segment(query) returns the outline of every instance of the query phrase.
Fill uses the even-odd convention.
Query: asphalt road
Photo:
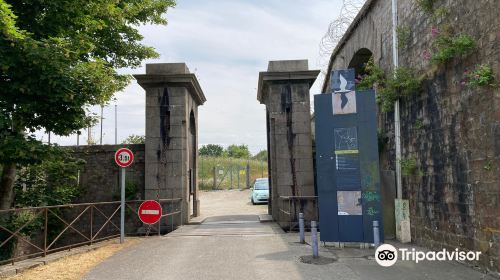
[[[300,261],[301,256],[311,256],[311,247],[307,244],[299,244],[296,233],[285,234],[275,223],[260,223],[257,216],[265,210],[264,206],[250,207],[248,198],[249,192],[226,192],[219,194],[225,197],[221,200],[217,193],[206,193],[203,202],[206,208],[204,222],[198,225],[186,225],[165,236],[151,238],[137,245],[126,248],[103,262],[90,271],[83,279],[96,279],[102,280],[121,279],[172,279],[179,280],[202,279],[211,280],[234,279],[251,280],[270,279],[274,280],[283,279],[305,279],[394,280],[408,279],[415,280],[426,279],[430,280],[453,279],[472,280],[477,279],[496,280],[492,276],[483,274],[467,266],[453,262],[422,262],[417,264],[407,261],[398,261],[394,266],[387,268],[379,266],[373,258],[374,250],[347,248],[342,249],[320,246],[321,262],[336,261],[326,264],[307,264]],[[397,247],[405,247],[401,244],[393,244]]]
[[[238,215],[234,216],[221,216],[209,218],[201,225],[192,225],[184,226],[169,235],[144,242],[139,246],[131,247],[120,252],[99,265],[83,279],[205,279],[210,280],[233,279],[327,279],[318,277],[313,270],[301,269],[298,265],[315,269],[313,265],[302,264],[297,261],[300,256],[307,254],[309,246],[288,241],[282,230],[273,223],[259,223],[257,215]]]

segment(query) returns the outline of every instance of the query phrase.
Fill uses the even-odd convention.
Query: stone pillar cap
[[[187,88],[198,105],[202,105],[206,102],[206,98],[194,73],[190,73],[188,68],[185,63],[153,63],[151,64],[146,64],[146,74],[138,74],[133,76],[137,81],[139,85],[145,89],[153,87],[160,87],[172,84],[183,86]]]
[[[309,70],[308,65],[308,61],[307,59],[303,59],[301,60],[283,60],[269,61],[268,63],[268,67],[267,72],[282,72],[301,71],[305,71]]]
[[[146,64],[146,74],[188,74],[190,73],[188,68],[186,64],[184,63],[153,63],[149,64]]]
[[[309,83],[309,87],[311,87],[321,70],[309,70],[308,65],[308,59],[302,59],[300,60],[285,60],[269,61],[268,66],[268,71],[259,72],[259,77],[257,93],[257,99],[262,105],[264,100],[265,91],[264,87],[266,83],[274,81],[289,81],[294,80],[298,81],[300,80],[305,81]]]

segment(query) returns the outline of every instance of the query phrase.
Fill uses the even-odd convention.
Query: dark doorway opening
[[[369,49],[365,48],[361,48],[355,53],[353,57],[349,63],[348,68],[354,68],[356,77],[359,75],[364,76],[362,75],[367,74],[365,70],[365,66],[366,64],[372,56],[373,55],[371,51]]]

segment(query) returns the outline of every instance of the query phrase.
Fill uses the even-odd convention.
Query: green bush
[[[77,183],[77,178],[78,170],[82,167],[83,161],[73,158],[69,152],[54,146],[49,157],[40,164],[26,166],[19,168],[14,188],[15,197],[14,200],[14,207],[18,208],[27,207],[34,207],[65,204],[71,203],[80,193]],[[29,237],[34,233],[43,228],[43,215],[36,216],[36,212],[29,210],[17,212],[7,217],[0,216],[1,221],[9,230],[14,231],[18,229],[26,222],[32,221],[19,232],[23,235]],[[65,225],[60,221],[56,219],[49,219],[49,231],[47,234],[50,241],[55,235]],[[2,253],[0,253],[0,260],[2,260],[10,258],[15,245],[15,238],[12,238],[2,249]],[[6,232],[0,232],[0,243],[4,241],[7,237]],[[57,209],[52,209],[57,214],[62,217],[62,211]]]
[[[434,2],[435,4],[436,0],[417,0],[417,3],[420,9],[422,9],[425,13],[432,14],[434,11]]]
[[[50,205],[57,205],[71,203],[80,192],[77,182],[78,170],[82,168],[84,161],[73,158],[69,151],[58,149],[57,148],[49,158],[40,164],[27,166],[23,167],[19,170],[18,175],[14,188],[15,196],[14,203],[15,207],[34,207]]]
[[[418,168],[416,160],[413,156],[408,158],[402,159],[400,160],[402,176],[406,177],[413,176],[419,176],[419,177],[423,176],[423,172]]]
[[[379,89],[377,96],[377,101],[381,108],[383,112],[391,112],[393,109],[395,101],[401,98],[409,96],[419,91],[421,87],[421,82],[417,79],[413,70],[409,68],[399,67],[385,82],[385,87]]]
[[[361,77],[361,79],[357,85],[358,86],[356,86],[358,90],[363,90],[372,89],[376,86],[384,86],[385,82],[385,74],[383,70],[377,65],[374,62],[373,55],[364,66],[364,69],[366,73],[365,75]]]
[[[482,87],[487,86],[498,87],[499,85],[494,83],[494,76],[492,68],[488,65],[482,64],[484,65],[479,65],[475,67],[475,69],[470,72],[466,72],[467,85],[470,87]]]
[[[383,112],[392,112],[395,101],[400,98],[409,96],[419,91],[421,87],[421,83],[419,79],[417,79],[413,69],[402,67],[395,69],[397,70],[389,75],[385,75],[384,71],[374,63],[372,56],[365,66],[365,71],[367,74],[363,76],[357,86],[358,90],[369,89],[377,87],[377,92],[376,99],[378,104],[380,105]]]
[[[434,53],[432,57],[432,62],[435,64],[443,64],[452,59],[460,56],[464,56],[469,54],[475,49],[476,45],[475,41],[471,36],[464,34],[456,36],[448,35],[450,34],[443,33],[437,37],[433,43],[433,47],[435,48]]]
[[[396,32],[397,32],[398,46],[399,49],[403,49],[407,48],[411,38],[411,31],[409,27],[405,26],[398,26]]]

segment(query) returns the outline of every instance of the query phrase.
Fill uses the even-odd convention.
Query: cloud
[[[153,46],[161,55],[160,59],[144,62],[186,62],[191,71],[196,73],[208,101],[199,109],[199,134],[200,144],[218,143],[226,146],[230,144],[248,144],[253,153],[266,148],[265,107],[256,100],[256,90],[259,71],[266,71],[268,60],[293,59],[309,59],[309,69],[318,69],[318,45],[330,22],[338,15],[341,4],[340,0],[311,1],[249,0],[245,1],[223,0],[212,1],[200,0],[180,0],[175,8],[169,11],[166,15],[168,26],[141,26],[140,30],[144,37],[144,43]],[[122,92],[116,95],[118,108],[118,134],[119,142],[131,134],[144,134],[144,117],[145,113],[144,90],[134,82]],[[103,125],[104,143],[114,144],[114,106],[105,109],[105,120]],[[121,73],[144,73],[144,66],[137,69],[122,69]],[[63,144],[76,144],[76,137],[55,140]],[[318,94],[320,86],[318,82],[311,89],[311,94]],[[94,112],[99,112],[100,108],[93,108]],[[99,131],[97,126],[94,131]]]

